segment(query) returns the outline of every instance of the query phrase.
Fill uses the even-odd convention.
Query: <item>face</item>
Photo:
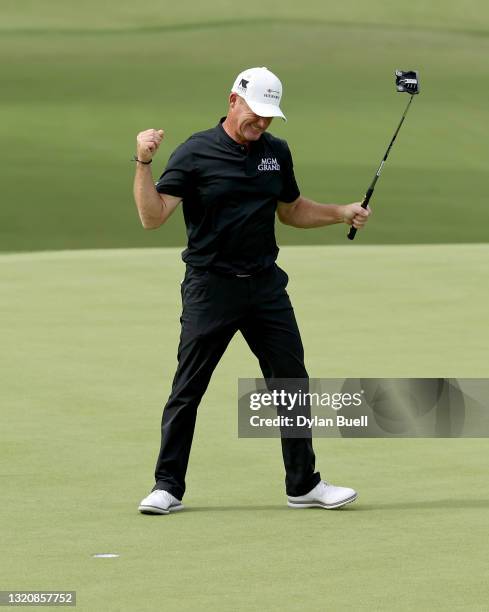
[[[236,94],[231,94],[230,99],[230,107],[228,116],[232,121],[236,136],[243,142],[255,141],[259,139],[262,133],[267,130],[272,121],[273,117],[262,117],[255,114],[246,103],[245,100]]]

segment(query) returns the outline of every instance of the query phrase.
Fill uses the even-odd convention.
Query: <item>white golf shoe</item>
[[[335,486],[324,481],[320,481],[317,486],[313,488],[310,492],[305,495],[297,497],[288,496],[287,506],[294,508],[305,508],[318,507],[326,509],[331,509],[338,508],[346,504],[353,502],[357,497],[357,492],[350,488],[340,487]]]
[[[164,490],[155,490],[142,500],[138,508],[141,513],[148,514],[168,514],[175,511],[182,510],[184,507],[180,500],[176,498],[168,492]]]

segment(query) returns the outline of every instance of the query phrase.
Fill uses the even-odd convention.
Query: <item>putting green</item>
[[[285,508],[279,440],[237,440],[237,377],[255,377],[260,371],[241,338],[236,337],[216,371],[200,410],[188,477],[187,511],[164,518],[138,515],[137,504],[150,488],[158,444],[160,415],[174,371],[180,301],[179,283],[183,270],[176,248],[1,255],[0,262],[2,297],[2,399],[0,524],[2,528],[1,589],[76,589],[79,610],[102,611],[173,609],[242,611],[261,610],[484,610],[489,595],[485,578],[489,499],[487,440],[317,440],[315,448],[322,477],[359,489],[359,501],[341,511],[293,511]],[[336,247],[286,247],[278,259],[291,278],[289,287],[303,336],[311,376],[411,376],[488,377],[487,279],[489,250],[488,245],[366,246],[357,243]],[[119,559],[94,559],[94,553],[118,552]]]

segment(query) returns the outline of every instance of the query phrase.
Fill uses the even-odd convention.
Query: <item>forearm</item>
[[[325,226],[344,222],[343,206],[335,204],[322,204],[306,198],[300,197],[296,203],[292,204],[289,212],[284,206],[285,213],[280,220],[288,225],[299,228],[312,228]]]
[[[164,220],[164,202],[160,197],[154,185],[150,164],[147,165],[136,162],[136,168],[133,191],[135,201],[142,224],[145,229],[150,229],[159,227]]]

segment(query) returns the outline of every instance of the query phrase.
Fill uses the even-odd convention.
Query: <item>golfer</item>
[[[286,119],[281,109],[282,83],[271,71],[264,67],[248,69],[238,75],[231,90],[227,115],[213,128],[194,134],[174,151],[163,174],[155,184],[151,173],[151,162],[164,137],[163,130],[148,129],[138,134],[134,196],[143,228],[150,229],[161,227],[181,202],[189,243],[181,256],[187,268],[181,287],[182,302],[181,333],[177,356],[178,363],[170,395],[163,412],[161,430],[161,446],[155,469],[155,486],[138,506],[141,513],[165,514],[182,509],[186,474],[198,407],[215,368],[235,333],[239,330],[257,358],[265,379],[282,378],[308,379],[302,342],[287,290],[288,275],[275,263],[278,252],[274,231],[275,213],[282,223],[299,228],[310,228],[345,223],[359,229],[364,226],[370,213],[358,203],[342,205],[317,203],[301,195],[294,176],[292,157],[287,143],[267,131],[274,117]],[[311,507],[336,508],[353,501],[357,495],[353,489],[335,486],[324,481],[316,470],[311,436],[295,438],[282,437],[282,451],[285,470],[285,485],[288,505],[297,508]]]

